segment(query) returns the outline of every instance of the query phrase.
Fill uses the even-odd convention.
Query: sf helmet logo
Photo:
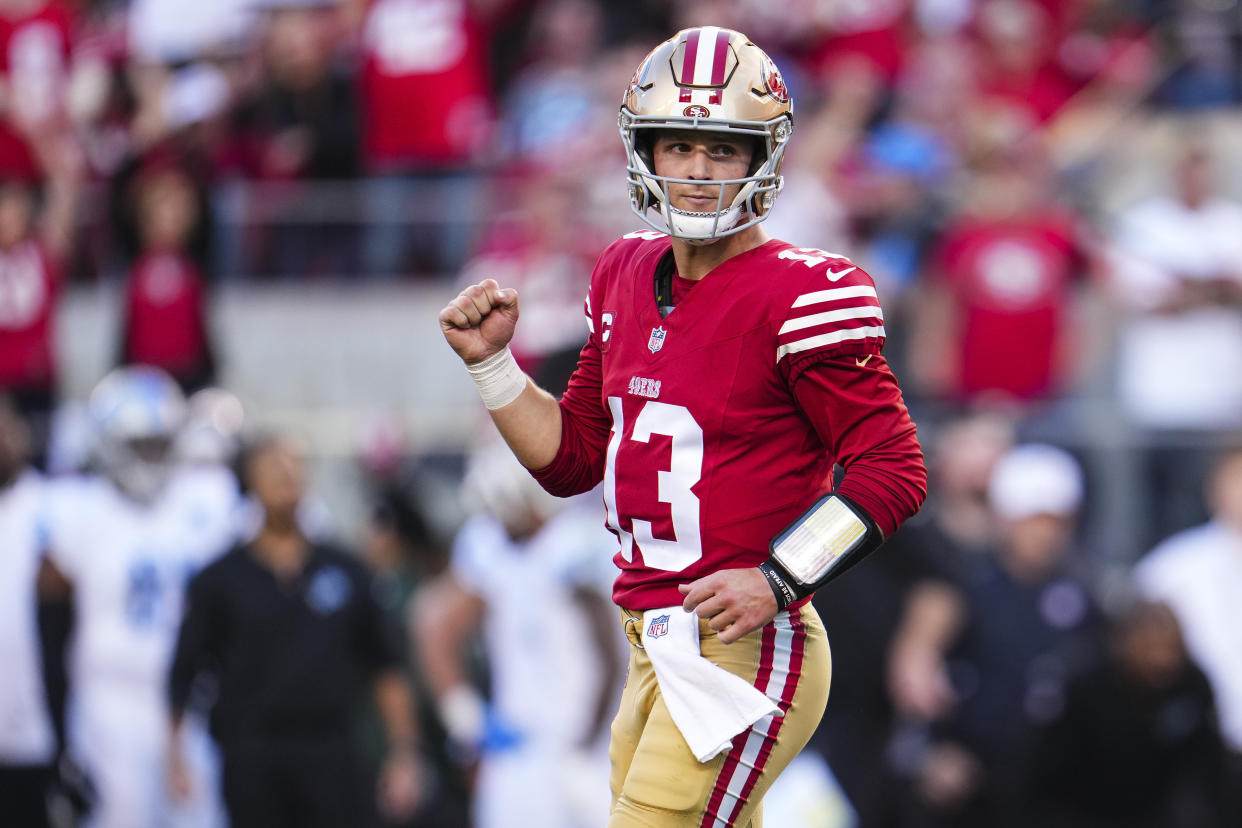
[[[682,114],[687,117],[705,118],[710,116],[710,112],[706,106],[696,104],[685,107]]]
[[[779,101],[783,103],[790,101],[790,96],[788,90],[778,69],[773,61],[765,55],[763,59],[765,71],[765,82],[770,93]]]
[[[626,91],[625,98],[627,99],[637,91],[650,88],[651,84],[646,82],[646,77],[648,69],[651,63],[651,55],[649,55],[638,68],[632,77]]]

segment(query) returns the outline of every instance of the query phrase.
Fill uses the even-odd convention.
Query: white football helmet
[[[489,513],[501,523],[514,540],[525,540],[563,507],[564,501],[546,492],[519,462],[505,443],[497,441],[483,444],[474,450],[467,459],[466,470],[460,490],[467,510],[472,512],[480,509]]]
[[[148,366],[128,366],[116,369],[103,378],[91,393],[88,403],[88,413],[95,435],[95,458],[103,472],[127,495],[142,502],[150,502],[160,493],[173,467],[173,443],[186,418],[186,401],[177,383],[162,370]]]
[[[187,413],[185,422],[176,439],[175,451],[178,459],[192,464],[215,465],[232,465],[240,449],[242,429],[245,425],[245,409],[240,399],[228,390],[217,387],[206,387],[192,394],[187,401]]]
[[[774,62],[741,32],[708,26],[686,29],[655,48],[643,61],[630,83],[620,108],[619,127],[626,151],[631,209],[653,228],[690,241],[707,241],[737,232],[765,220],[783,183],[779,171],[787,143],[792,133],[792,99]],[[749,173],[745,178],[719,181],[721,197],[715,211],[697,213],[670,208],[666,190],[670,183],[702,183],[656,175],[652,163],[653,129],[691,129],[755,137],[756,148]],[[725,187],[735,184],[743,185],[731,203],[724,204]],[[647,213],[654,206],[663,222],[658,224]]]

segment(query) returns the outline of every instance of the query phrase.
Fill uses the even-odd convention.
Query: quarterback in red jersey
[[[619,123],[629,159],[630,196],[635,212],[654,229],[631,233],[605,250],[592,275],[586,306],[590,335],[565,395],[558,401],[520,372],[507,348],[519,316],[516,292],[488,279],[461,292],[439,315],[443,334],[467,366],[494,421],[519,459],[550,492],[566,496],[603,484],[607,525],[619,538],[614,596],[631,643],[630,677],[612,731],[612,828],[753,825],[765,790],[808,741],[824,712],[831,669],[826,633],[809,600],[813,592],[872,550],[918,508],[926,491],[922,455],[899,389],[883,358],[884,318],[870,276],[841,256],[770,239],[761,226],[781,187],[779,167],[792,130],[792,102],[775,64],[741,33],[714,27],[686,29],[656,48],[638,69],[623,99]],[[834,491],[834,463],[846,471]]]

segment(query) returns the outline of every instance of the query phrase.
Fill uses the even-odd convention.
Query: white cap
[[[1000,518],[1007,520],[1018,520],[1042,514],[1069,517],[1074,515],[1081,504],[1083,496],[1083,475],[1078,462],[1067,452],[1054,446],[1042,444],[1024,444],[1016,447],[1005,454],[997,463],[990,478],[988,493],[991,506]]]

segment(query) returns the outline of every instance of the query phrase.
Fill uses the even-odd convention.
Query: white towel
[[[704,658],[700,653],[698,616],[678,606],[644,611],[641,641],[652,663],[662,695],[674,721],[692,752],[700,762],[705,762],[731,747],[733,737],[767,715],[782,715],[775,703],[750,683]]]

